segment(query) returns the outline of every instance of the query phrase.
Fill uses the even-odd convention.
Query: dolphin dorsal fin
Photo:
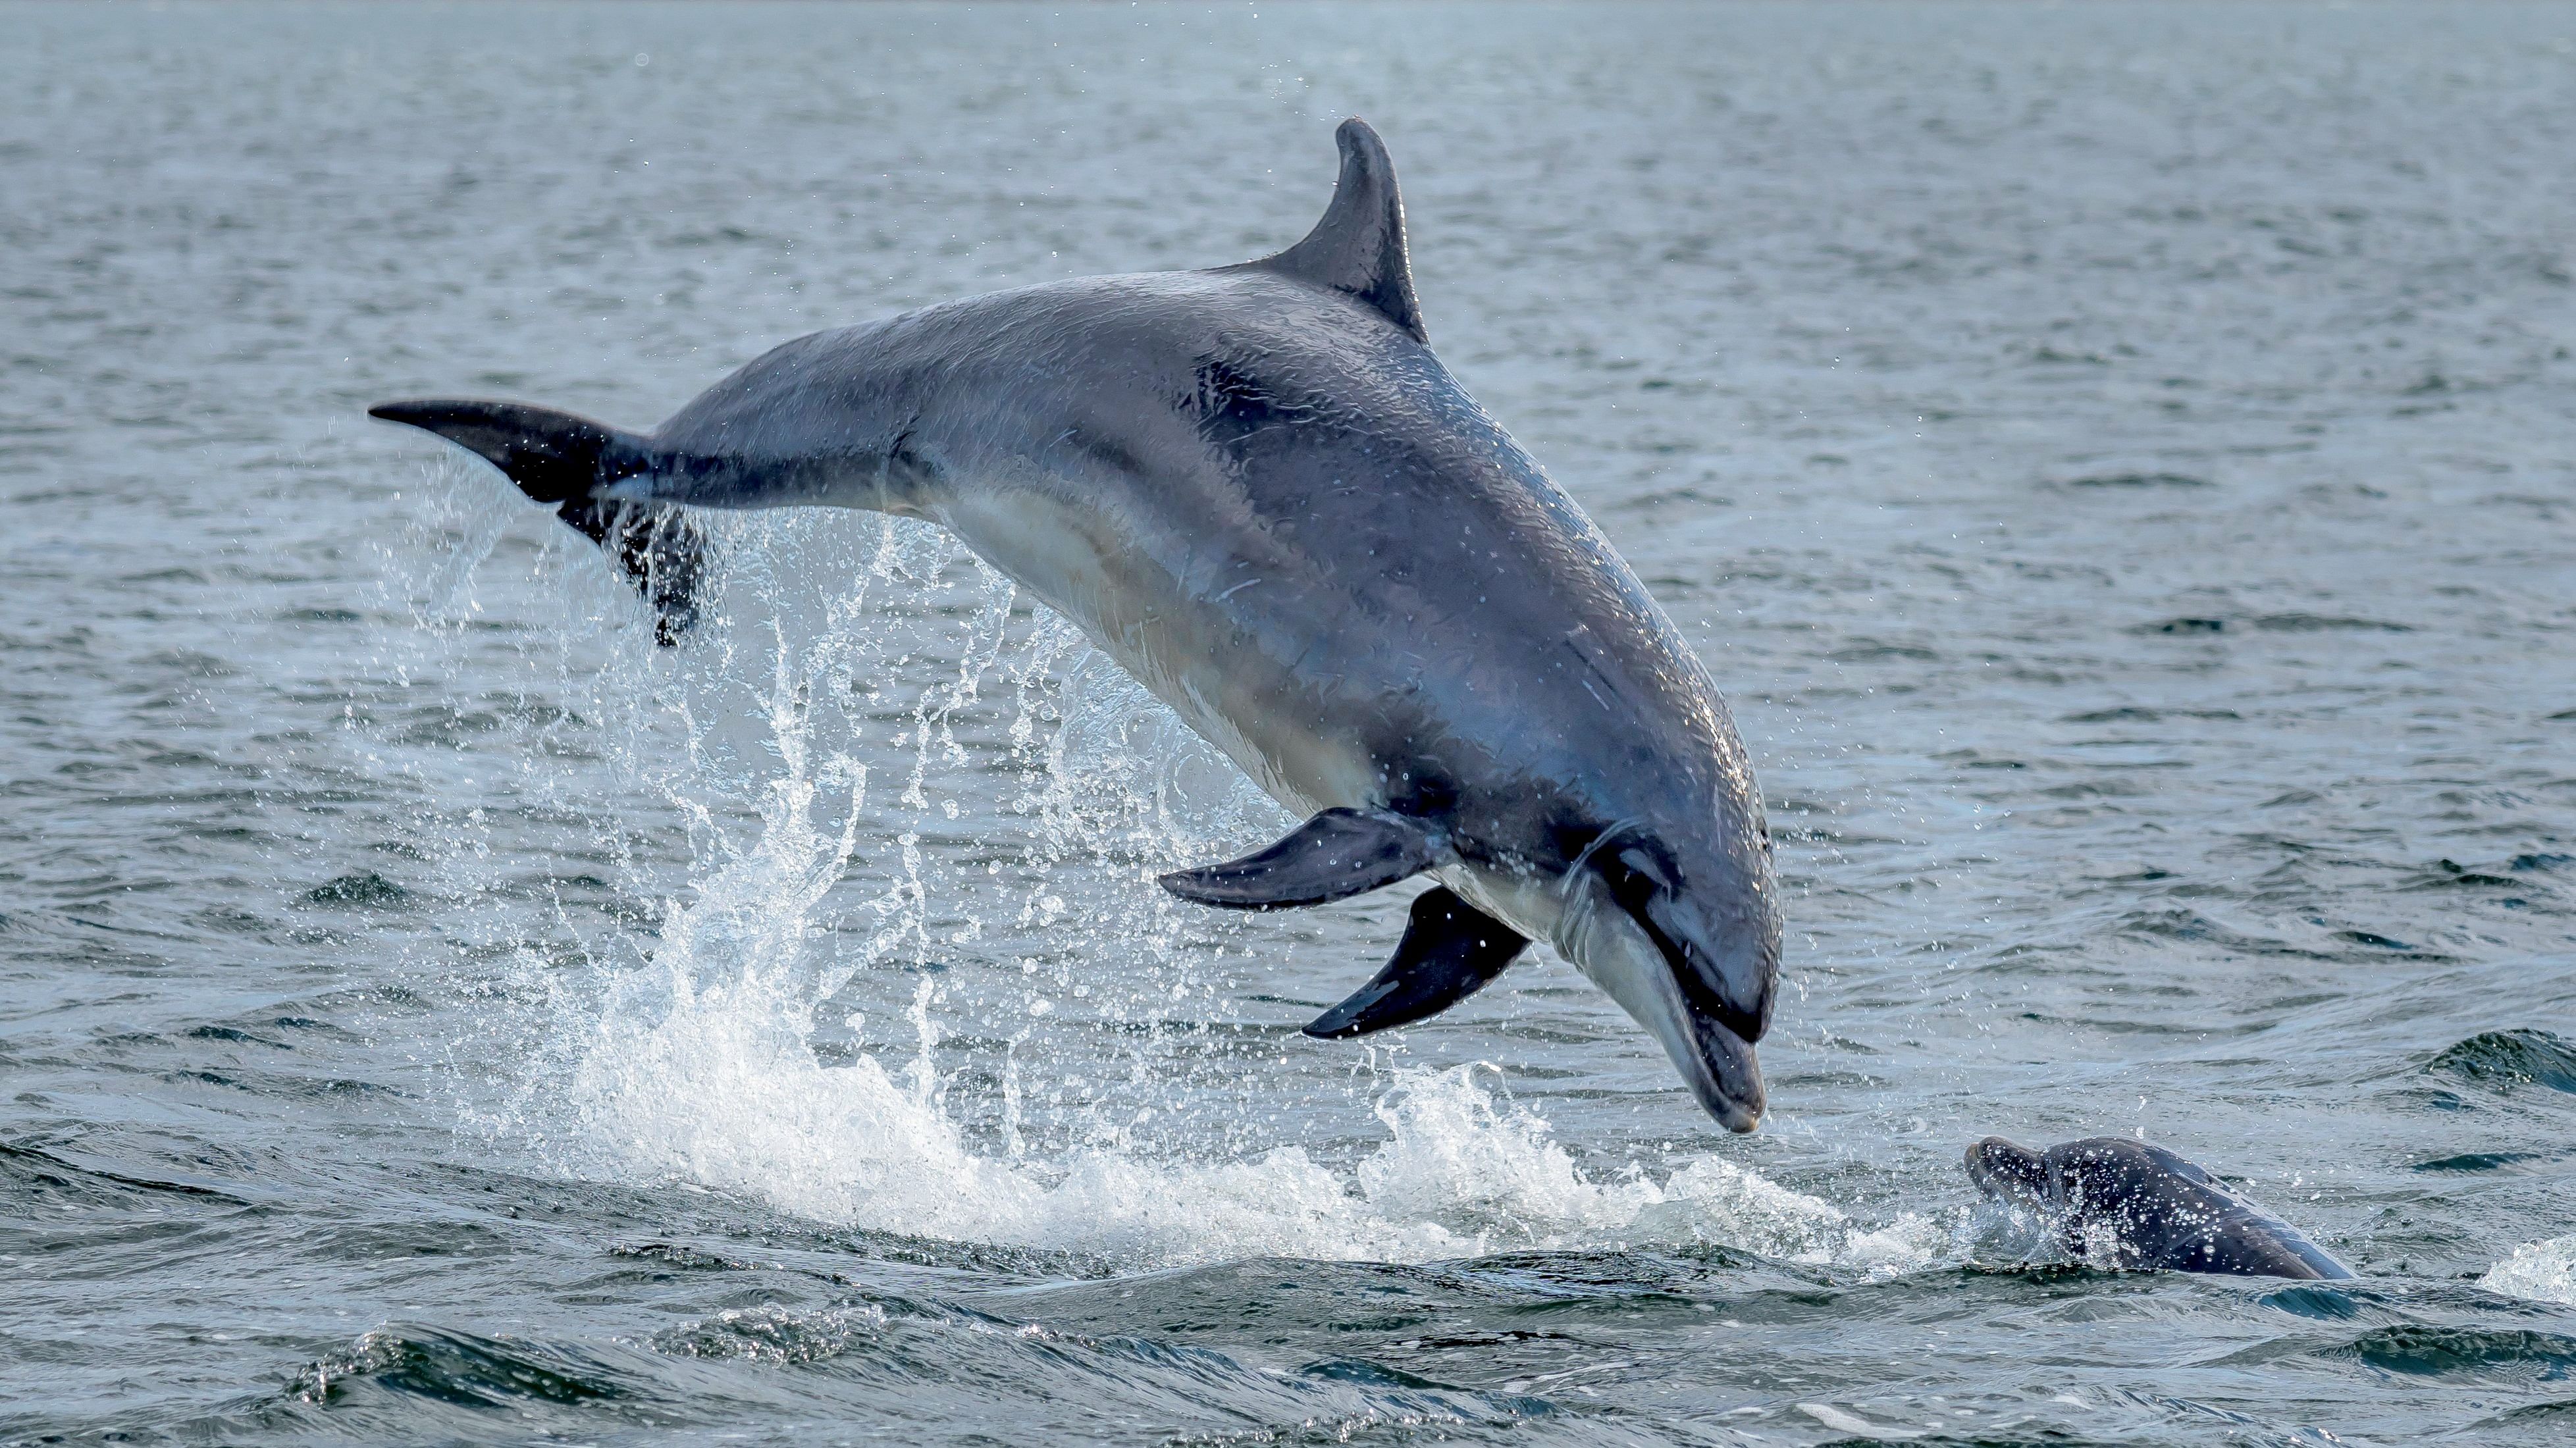
[[[1332,202],[1306,238],[1281,253],[1247,265],[1285,274],[1349,295],[1373,307],[1418,341],[1428,343],[1409,270],[1402,203],[1392,163],[1378,134],[1357,117],[1345,120],[1336,132],[1341,166]]]

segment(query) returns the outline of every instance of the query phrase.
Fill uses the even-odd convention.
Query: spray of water
[[[2518,1246],[2510,1256],[2499,1262],[2479,1278],[2478,1286],[2505,1295],[2545,1302],[2576,1304],[2576,1234]]]
[[[1079,639],[934,530],[889,520],[813,513],[762,515],[720,523],[722,593],[686,650],[656,652],[600,562],[552,539],[525,568],[526,608],[558,620],[523,636],[530,665],[549,668],[596,760],[590,790],[529,780],[528,794],[589,824],[641,907],[627,929],[584,929],[559,907],[518,928],[505,996],[520,1004],[515,1089],[465,1108],[476,1130],[517,1142],[570,1172],[738,1191],[800,1216],[872,1230],[1082,1253],[1121,1263],[1178,1263],[1262,1253],[1421,1260],[1513,1248],[1712,1242],[1803,1260],[1899,1270],[1927,1259],[1942,1234],[1917,1218],[1868,1232],[1835,1207],[1711,1156],[1603,1180],[1585,1173],[1492,1066],[1374,1071],[1316,1109],[1383,1132],[1318,1154],[1279,1121],[1308,1098],[1229,1020],[1228,922],[1179,909],[1149,883],[1153,869],[1259,838],[1288,822],[1224,762]],[[469,505],[412,596],[431,636],[500,611],[491,527]],[[667,860],[618,812],[650,800],[687,848]]]

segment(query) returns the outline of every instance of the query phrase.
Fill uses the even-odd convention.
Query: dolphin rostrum
[[[1426,347],[1393,168],[1377,133],[1355,118],[1339,128],[1340,177],[1329,208],[1307,238],[1267,259],[1210,270],[1080,279],[979,296],[789,342],[744,366],[647,434],[511,402],[414,400],[371,409],[469,448],[615,553],[661,610],[665,639],[686,626],[696,556],[673,504],[727,509],[831,504],[932,520],[1066,618],[1307,824],[1255,855],[1161,877],[1177,896],[1254,911],[1323,903],[1431,873],[1391,962],[1308,1033],[1350,1037],[1426,1018],[1472,994],[1545,937],[1657,1038],[1709,1114],[1734,1131],[1754,1129],[1766,1099],[1754,1052],[1772,1014],[1781,933],[1768,828],[1745,751],[1709,673],[1595,525]]]
[[[1968,1149],[1966,1163],[1971,1180],[1989,1197],[2035,1213],[2051,1225],[2063,1250],[2093,1265],[2113,1268],[2310,1279],[2349,1279],[2352,1270],[2197,1165],[2162,1147],[2127,1138],[2099,1137],[2069,1142],[2036,1154],[2002,1138],[1988,1137]]]

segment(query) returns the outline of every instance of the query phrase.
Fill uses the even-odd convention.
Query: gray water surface
[[[2576,1420],[2576,10],[2565,6],[1715,6],[1707,7],[10,7],[0,11],[0,494],[0,1442],[2565,1442]],[[1330,193],[1333,123],[1360,112],[1384,132],[1406,183],[1419,294],[1440,355],[1608,530],[1728,690],[1769,796],[1792,923],[1761,1133],[1717,1133],[1642,1033],[1559,960],[1538,954],[1449,1016],[1367,1045],[1297,1035],[1392,947],[1406,892],[1250,920],[1180,906],[1150,875],[1259,841],[1287,821],[1130,683],[934,531],[808,511],[722,518],[711,621],[670,652],[595,552],[477,463],[362,415],[391,396],[507,395],[646,426],[776,340],[967,293],[1073,275],[1232,263],[1298,237]],[[2360,1270],[2333,1286],[2094,1272],[1972,1203],[1964,1145],[2138,1131],[2212,1167]]]

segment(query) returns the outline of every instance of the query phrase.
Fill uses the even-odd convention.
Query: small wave
[[[2411,1169],[2418,1172],[2439,1173],[2472,1173],[2498,1171],[2532,1162],[2548,1160],[2543,1153],[2512,1151],[2462,1153],[2416,1163]]]
[[[753,1263],[683,1244],[663,1242],[647,1242],[613,1247],[609,1251],[610,1257],[639,1261],[682,1270],[727,1272],[752,1270]]]
[[[288,1397],[320,1407],[343,1402],[361,1386],[468,1408],[502,1408],[529,1402],[575,1404],[618,1398],[622,1391],[604,1367],[551,1347],[436,1330],[387,1328],[369,1332],[347,1348],[308,1364],[288,1385]]]
[[[2509,877],[2478,871],[2447,858],[2440,858],[2433,865],[2420,873],[2412,888],[2423,889],[2443,889],[2467,887],[2505,887],[2526,886],[2524,882]]]
[[[2518,1028],[2480,1034],[2447,1047],[2424,1068],[2503,1089],[2534,1083],[2558,1091],[2576,1093],[2576,1045],[2546,1030]]]
[[[2151,723],[2179,719],[2215,721],[2237,721],[2242,717],[2237,711],[2221,708],[2120,706],[2064,716],[2063,723]]]
[[[2252,626],[2262,631],[2299,633],[2348,631],[2359,632],[2411,632],[2412,626],[2395,622],[2348,616],[2322,615],[2304,612],[2286,612],[2260,616],[2251,620]]]
[[[1868,1420],[1856,1414],[1826,1403],[1801,1402],[1796,1405],[1800,1411],[1818,1423],[1836,1432],[1874,1441],[1903,1441],[1924,1437],[1921,1431],[1893,1427]]]
[[[385,907],[403,904],[411,899],[410,891],[377,873],[370,871],[335,878],[307,892],[302,899],[310,905],[329,907]]]
[[[2353,1358],[2375,1369],[2412,1376],[2465,1377],[2487,1379],[2561,1379],[2576,1369],[2576,1337],[2526,1330],[2493,1330],[2409,1324],[2377,1328],[2340,1347],[2328,1350],[2329,1355]]]
[[[845,1388],[860,1385],[907,1394],[967,1388],[1009,1404],[1089,1403],[1098,1409],[1150,1402],[1167,1408],[1175,1399],[1223,1404],[1229,1415],[1304,1426],[1296,1441],[1341,1442],[1372,1428],[1453,1430],[1481,1426],[1508,1428],[1557,1411],[1546,1399],[1454,1386],[1361,1358],[1333,1355],[1284,1370],[1247,1362],[1218,1349],[1163,1337],[1077,1332],[932,1302],[892,1298],[803,1310],[773,1304],[726,1311],[657,1336],[651,1347],[669,1357],[799,1367],[829,1364],[829,1383]],[[1024,1441],[1031,1436],[1024,1422],[995,1441]],[[1276,1442],[1274,1432],[1254,1427],[1245,1438]]]
[[[2576,1234],[2518,1246],[2511,1256],[2496,1264],[2478,1280],[2478,1285],[2498,1294],[2537,1301],[2576,1305]]]
[[[248,1201],[209,1185],[119,1173],[97,1166],[79,1164],[35,1147],[0,1143],[0,1202],[15,1207],[41,1206],[61,1210],[139,1210],[165,1204],[167,1198],[195,1199],[224,1206],[248,1206]]]
[[[724,1311],[695,1324],[665,1332],[654,1340],[654,1347],[663,1353],[704,1358],[745,1360],[784,1365],[801,1365],[824,1361],[876,1344],[888,1322],[888,1313],[878,1305],[871,1303],[816,1312],[799,1312],[773,1305]]]
[[[1854,640],[1846,646],[1828,653],[1824,656],[1833,663],[1864,663],[1888,660],[1935,661],[1940,657],[1934,650],[1922,646],[1863,638]]]
[[[2197,488],[2209,486],[2209,480],[2198,476],[2170,471],[2133,470],[2090,474],[2069,479],[2064,486],[2076,488],[2122,489],[2168,488]]]
[[[2359,1316],[2362,1309],[2353,1294],[2337,1288],[2318,1285],[2303,1284],[2266,1294],[2261,1300],[2268,1306],[2299,1316],[2325,1321],[2346,1320]]]

